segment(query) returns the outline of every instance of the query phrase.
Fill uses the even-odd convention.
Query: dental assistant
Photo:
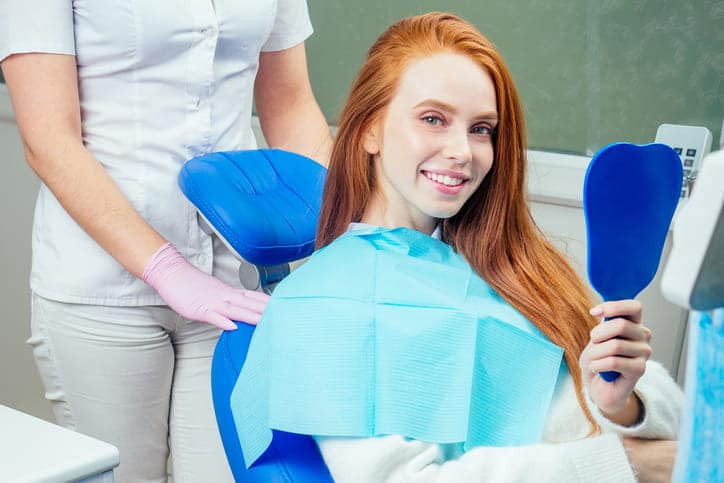
[[[122,462],[115,472],[117,482],[166,482],[168,456],[171,451],[175,482],[232,481],[216,429],[209,388],[209,364],[220,329],[235,329],[231,319],[257,323],[268,297],[242,288],[238,282],[238,261],[198,217],[177,188],[176,177],[185,160],[208,152],[256,148],[250,120],[254,101],[268,145],[295,151],[326,163],[331,137],[308,80],[304,42],[313,32],[305,0],[154,2],[117,2],[6,0],[0,20],[0,60],[13,105],[27,160],[42,182],[36,204],[32,241],[32,335],[29,342],[58,423],[118,446]]]

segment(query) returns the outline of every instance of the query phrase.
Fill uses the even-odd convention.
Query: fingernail
[[[599,316],[603,314],[603,308],[599,306],[597,306],[590,309],[589,313],[594,316]]]

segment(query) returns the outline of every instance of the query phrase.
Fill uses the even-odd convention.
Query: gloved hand
[[[259,321],[269,299],[268,295],[259,292],[234,288],[207,274],[190,264],[172,244],[166,243],[152,256],[143,273],[142,279],[157,291],[170,308],[187,319],[208,323],[225,330],[234,330],[238,327],[231,320],[255,324]]]

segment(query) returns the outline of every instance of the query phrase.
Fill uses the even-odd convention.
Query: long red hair
[[[462,54],[474,61],[490,75],[495,86],[499,121],[494,142],[494,159],[492,168],[479,188],[456,215],[442,221],[443,239],[468,260],[472,266],[497,292],[531,321],[555,344],[563,348],[565,360],[574,382],[579,403],[591,425],[592,434],[600,430],[584,400],[582,379],[578,360],[589,339],[589,334],[596,321],[588,312],[591,302],[587,289],[564,257],[547,241],[534,222],[527,205],[525,191],[526,147],[523,116],[519,97],[508,69],[494,45],[471,24],[455,15],[436,12],[403,19],[390,26],[371,47],[352,88],[342,112],[328,170],[317,234],[317,247],[326,246],[347,230],[349,223],[359,221],[376,187],[374,162],[364,148],[363,138],[369,129],[384,116],[385,110],[395,93],[400,78],[406,67],[415,59],[444,51]]]

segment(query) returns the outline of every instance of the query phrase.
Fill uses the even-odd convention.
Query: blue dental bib
[[[563,350],[551,343],[531,322],[498,295],[449,245],[422,233],[406,228],[387,229],[376,227],[348,232],[315,254],[277,287],[261,322],[254,333],[247,359],[231,396],[231,406],[247,467],[257,460],[269,446],[273,429],[300,434],[348,437],[368,437],[395,434],[435,443],[464,443],[464,447],[524,445],[539,442],[559,372]]]

